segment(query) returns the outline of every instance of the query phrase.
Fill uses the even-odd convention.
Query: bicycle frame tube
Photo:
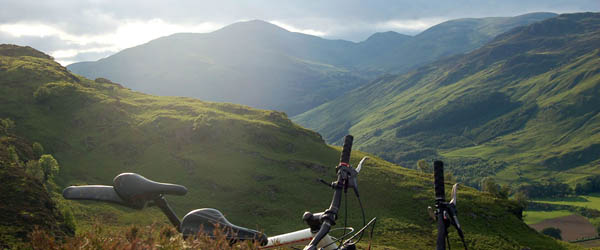
[[[299,230],[294,232],[273,236],[268,238],[268,244],[265,246],[259,248],[261,249],[272,249],[285,246],[300,245],[306,245],[312,240],[315,235],[308,227],[307,229]],[[333,250],[337,248],[337,244],[333,243],[333,239],[328,235],[327,235],[319,242],[318,247],[321,248],[327,245],[330,245],[324,248],[326,250]]]

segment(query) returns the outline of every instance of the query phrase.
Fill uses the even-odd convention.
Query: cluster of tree
[[[559,228],[549,227],[548,228],[544,228],[541,232],[541,233],[549,236],[559,240],[562,240],[561,231]]]
[[[583,182],[584,183],[578,183],[575,188],[574,191],[576,195],[583,195],[592,193],[596,192],[600,192],[600,175],[593,175],[595,176],[590,176],[586,178]]]
[[[533,182],[520,185],[516,190],[526,193],[529,197],[533,198],[556,197],[565,197],[574,194],[574,190],[567,184],[556,181],[552,179],[544,182]]]
[[[507,184],[501,185],[497,184],[495,180],[491,177],[488,176],[481,179],[480,183],[480,187],[481,191],[490,193],[498,198],[507,199],[511,193],[511,189]]]
[[[488,176],[481,179],[479,186],[481,191],[489,193],[498,198],[503,199],[508,199],[511,195],[513,200],[517,202],[518,204],[523,210],[527,208],[528,203],[529,199],[528,195],[524,192],[520,190],[513,190],[510,186],[506,184],[502,185],[497,184],[494,178]]]
[[[31,147],[31,151],[33,152],[33,159],[21,159],[14,145],[5,145],[7,154],[7,158],[4,163],[9,166],[24,168],[25,172],[41,181],[49,187],[47,188],[54,187],[53,178],[59,171],[59,165],[55,158],[50,154],[45,154],[43,146],[38,142],[34,142]],[[15,122],[8,118],[0,119],[0,135],[4,135],[10,137],[15,137],[11,134],[15,126]],[[30,156],[25,158],[30,158]]]
[[[44,205],[44,209],[39,209],[35,207],[26,207],[25,210],[37,214],[45,215],[45,211],[49,211],[56,220],[46,221],[38,225],[53,227],[51,223],[60,223],[59,228],[70,234],[75,232],[75,220],[71,211],[68,207],[57,207],[55,204],[61,203],[54,197],[61,197],[56,193],[58,190],[53,177],[58,173],[60,168],[58,162],[51,154],[47,154],[41,143],[37,142],[30,144],[25,139],[14,134],[15,124],[11,119],[5,118],[0,118],[0,175],[5,175],[18,176],[18,178],[10,178],[4,179],[10,181],[17,179],[18,187],[24,194],[31,195],[38,195]],[[32,222],[22,218],[14,222],[16,227],[20,227],[22,222],[28,225]],[[19,204],[30,204],[25,200],[20,200],[16,197],[18,201],[7,199],[8,204],[12,204],[11,202]],[[14,211],[9,208],[5,207],[1,209],[3,213],[10,213]],[[62,215],[61,217],[51,211],[58,208]],[[29,236],[25,235],[17,237],[26,239]],[[47,195],[42,194],[39,190],[40,187]],[[54,202],[47,201],[49,196]],[[0,239],[0,247],[2,240],[4,239]],[[16,184],[12,181],[12,185]]]
[[[459,158],[450,158],[444,159],[448,166],[448,170],[452,172],[457,177],[457,181],[469,186],[475,187],[479,187],[482,179],[488,176],[492,176],[506,167],[508,164],[504,162],[500,161],[490,160],[486,160],[478,158],[470,158],[463,157]]]

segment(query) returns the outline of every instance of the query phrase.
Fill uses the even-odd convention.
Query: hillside
[[[463,177],[463,181],[475,182],[482,176],[496,175],[504,182],[523,182],[551,176],[559,181],[571,183],[591,174],[598,173],[599,149],[600,73],[600,13],[580,13],[563,15],[504,33],[481,48],[467,54],[435,62],[404,75],[389,75],[378,79],[370,84],[294,118],[296,122],[321,133],[328,142],[337,142],[344,133],[356,134],[356,144],[359,149],[376,154],[395,162],[414,166],[415,160],[442,156],[453,161],[454,174]]]
[[[498,35],[520,26],[524,26],[556,16],[554,13],[532,13],[513,17],[464,18],[447,21],[434,26],[403,42],[387,43],[385,51],[381,53],[376,53],[379,51],[368,50],[369,56],[358,57],[354,62],[353,66],[360,69],[377,71],[381,73],[404,73],[417,67],[434,61],[441,58],[464,53],[469,52],[478,48],[490,41]]]
[[[0,117],[0,201],[0,248],[5,249],[20,246],[31,240],[30,234],[36,229],[45,230],[50,234],[59,239],[74,234],[73,228],[66,221],[63,210],[59,209],[56,203],[52,198],[53,194],[48,191],[43,181],[31,174],[32,167],[37,167],[31,162],[37,162],[32,143],[12,133],[13,124],[6,126],[5,119]]]
[[[24,47],[0,45],[0,117],[7,117],[19,124],[14,131],[33,141],[39,141],[60,162],[61,171],[57,178],[59,186],[78,184],[111,184],[112,178],[118,173],[132,171],[158,181],[177,183],[187,186],[189,193],[184,197],[168,197],[177,214],[181,216],[192,209],[204,207],[218,208],[235,224],[263,230],[269,235],[305,228],[300,218],[304,210],[319,211],[327,207],[331,198],[331,190],[316,182],[316,178],[330,179],[334,177],[333,167],[339,158],[339,149],[326,145],[318,134],[295,125],[280,112],[258,110],[239,105],[206,102],[190,98],[158,97],[135,92],[105,79],[89,80],[72,74],[55,62],[35,55],[37,51]],[[378,216],[374,245],[391,249],[424,249],[433,247],[435,229],[425,209],[432,204],[432,175],[409,170],[374,157],[365,166],[359,177],[362,198],[368,217]],[[459,207],[468,242],[473,249],[523,249],[569,249],[573,247],[540,235],[520,221],[521,209],[515,202],[499,199],[461,185]],[[139,211],[90,202],[63,201],[74,212],[79,230],[86,230],[94,220],[105,229],[133,224],[146,225],[154,221],[167,222],[155,207]],[[360,226],[361,218],[357,203],[350,197],[348,223]],[[365,154],[355,150],[350,163],[354,164]]]
[[[535,13],[514,17],[452,20],[435,26],[414,37],[391,32],[378,33],[359,43],[340,40],[328,40],[314,36],[291,32],[269,23],[257,20],[232,24],[214,32],[204,34],[182,33],[156,39],[145,44],[124,50],[116,54],[94,62],[82,62],[69,65],[69,70],[92,79],[100,77],[106,78],[138,91],[163,96],[182,96],[199,98],[203,100],[243,104],[251,107],[283,111],[292,117],[328,101],[350,90],[361,86],[381,73],[403,71],[441,57],[465,52],[477,48],[497,35],[511,28],[541,20],[554,15],[547,13]]]

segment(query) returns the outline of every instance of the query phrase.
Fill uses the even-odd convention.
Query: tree
[[[429,165],[426,160],[420,159],[422,160],[417,161],[417,170],[418,170],[425,173],[431,173],[432,171]]]
[[[37,179],[41,181],[42,181],[44,174],[41,168],[38,160],[29,160],[31,161],[27,161],[25,169],[28,174]]]
[[[11,130],[15,128],[15,122],[8,118],[4,118],[6,119],[0,119],[0,133],[7,135]]]
[[[12,146],[12,145],[8,147],[8,154],[10,162],[8,163],[12,166],[20,166],[20,159],[18,154],[14,146]]]
[[[43,172],[44,176],[44,177],[43,181],[46,183],[53,178],[54,175],[59,172],[59,167],[58,163],[51,154],[45,154],[40,157],[39,161],[39,165]]]
[[[35,159],[39,159],[43,154],[44,153],[44,149],[42,145],[38,142],[34,142],[32,146],[32,148],[34,155]]]
[[[480,186],[482,191],[490,193],[496,196],[498,196],[499,192],[499,187],[498,185],[493,178],[488,176],[489,177],[484,177],[481,181]]]
[[[501,186],[497,196],[500,198],[504,199],[508,199],[509,196],[511,192],[511,189],[509,185],[507,184],[505,184]]]
[[[561,231],[559,228],[549,227],[548,228],[544,228],[541,232],[541,233],[557,239],[562,240]]]
[[[523,209],[524,211],[527,207],[529,198],[528,198],[527,194],[523,191],[519,191],[515,193],[513,197],[514,199]]]

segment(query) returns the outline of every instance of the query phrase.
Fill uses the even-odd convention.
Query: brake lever
[[[357,174],[361,171],[363,164],[367,159],[368,159],[370,158],[366,156],[362,158],[355,170],[356,170]]]
[[[438,220],[437,219],[435,215],[434,209],[430,206],[427,207],[428,213],[430,217],[434,222]]]
[[[455,183],[452,188],[451,198],[452,196],[450,203],[451,204],[455,206],[456,206],[457,198],[457,192],[458,184],[460,183]]]

